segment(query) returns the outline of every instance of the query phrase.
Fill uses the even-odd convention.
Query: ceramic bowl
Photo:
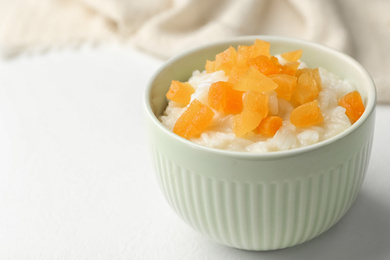
[[[372,144],[375,113],[376,93],[374,83],[365,69],[351,57],[319,44],[296,39],[268,36],[249,36],[212,44],[190,50],[169,60],[154,75],[146,89],[145,101],[147,128],[156,175],[164,196],[172,208],[186,223],[207,237],[223,245],[248,250],[270,250],[290,247],[312,239],[330,228],[339,221],[352,205],[360,189],[367,170]],[[329,139],[313,145],[292,150],[259,154],[236,152],[207,148],[193,143],[176,135],[163,126],[158,119],[167,105],[165,95],[173,79],[183,81],[188,80],[194,70],[203,70],[206,59],[214,59],[215,55],[231,46],[252,45],[256,38],[271,42],[271,54],[276,54],[297,49],[303,49],[302,60],[310,67],[322,67],[353,83],[361,94],[366,107],[365,112],[358,121],[345,131]]]

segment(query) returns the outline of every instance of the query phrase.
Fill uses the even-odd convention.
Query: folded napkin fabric
[[[363,64],[371,74],[378,88],[378,102],[390,103],[390,52],[385,51],[390,45],[390,1],[386,0],[315,0],[144,0],[140,1],[134,0],[0,0],[0,51],[5,57],[28,52],[35,52],[64,47],[73,47],[88,43],[104,43],[112,41],[119,41],[125,45],[129,44],[158,57],[167,58],[189,48],[210,42],[243,35],[278,35],[289,36],[318,42],[349,54]]]

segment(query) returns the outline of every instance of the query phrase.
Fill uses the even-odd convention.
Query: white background
[[[37,260],[55,259],[141,259],[197,260],[210,259],[318,259],[368,259],[373,260],[390,259],[390,105],[378,105],[377,110],[376,130],[370,166],[362,189],[352,208],[338,224],[318,238],[296,247],[269,252],[253,252],[234,249],[214,243],[191,229],[178,218],[163,198],[154,175],[149,156],[144,127],[143,100],[144,89],[150,78],[162,62],[139,52],[114,46],[93,49],[86,47],[77,51],[66,50],[31,56],[24,56],[10,60],[0,60],[0,260],[32,259]]]

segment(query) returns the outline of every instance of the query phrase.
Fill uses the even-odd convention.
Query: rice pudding
[[[364,109],[360,96],[352,84],[332,73],[322,68],[309,69],[300,59],[301,54],[299,50],[288,53],[273,56],[269,55],[269,45],[265,42],[256,42],[251,46],[239,46],[237,51],[231,47],[221,54],[216,55],[216,61],[207,61],[205,71],[194,71],[191,77],[184,83],[173,81],[170,90],[167,94],[169,101],[166,109],[160,120],[166,127],[193,142],[207,147],[235,151],[259,153],[287,150],[306,146],[323,141],[334,136],[348,128],[360,115]],[[185,131],[200,130],[194,134],[186,136],[179,133],[177,129],[179,122],[184,125]],[[291,79],[290,92],[282,91],[283,78]],[[352,93],[356,93],[360,99],[357,106],[347,98]],[[198,111],[206,111],[207,116],[202,117],[197,114],[188,114],[190,109]],[[319,89],[310,94],[312,86],[306,87],[301,84],[312,84]],[[253,50],[257,45],[261,49],[260,54]],[[199,122],[206,122],[204,126],[193,126]],[[222,102],[219,95],[229,95]],[[351,114],[359,114],[355,119]],[[230,102],[228,111],[226,102]],[[301,90],[303,94],[296,93]],[[198,108],[193,108],[197,104]]]

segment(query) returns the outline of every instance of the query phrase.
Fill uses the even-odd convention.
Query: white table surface
[[[390,105],[378,105],[377,110],[376,130],[371,162],[363,187],[354,205],[342,220],[330,230],[314,240],[292,248],[268,252],[255,252],[233,249],[214,243],[191,229],[178,218],[163,198],[154,175],[147,148],[142,107],[144,87],[153,73],[163,62],[134,50],[117,46],[108,46],[95,49],[85,48],[77,51],[65,50],[34,56],[25,56],[10,60],[0,60],[0,260],[93,259],[167,259],[171,260],[238,259],[327,259],[377,260],[390,258]]]

